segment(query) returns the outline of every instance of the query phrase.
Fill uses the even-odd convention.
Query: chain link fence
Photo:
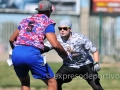
[[[102,19],[100,23],[100,18],[101,17],[97,16],[89,16],[89,21],[88,19],[89,27],[88,31],[89,33],[88,38],[92,41],[99,50],[101,50],[102,61],[107,62],[113,62],[120,61],[120,34],[119,36],[118,32],[120,28],[119,26],[119,22],[117,21],[117,17],[109,17],[111,16],[103,17],[101,19]],[[11,35],[15,30],[16,29],[18,24],[19,24],[21,20],[20,18],[17,22],[12,20],[8,20],[4,21],[5,20],[0,20],[0,53],[8,53],[11,48],[9,44],[9,39]],[[56,22],[55,31],[56,29],[56,34],[58,34],[57,26],[60,20],[63,19],[67,19],[71,20],[73,24],[73,29],[72,27],[73,32],[81,32],[80,23],[80,18],[79,16],[71,15],[57,15],[53,14],[55,15],[51,15],[51,18]],[[20,14],[19,16],[17,15],[15,16],[14,14],[14,19],[15,19],[19,18]],[[100,26],[101,28],[101,38],[100,35]],[[2,19],[6,18],[4,17],[5,18],[0,18]],[[101,43],[100,41],[101,39]],[[24,15],[23,16],[24,18]],[[25,16],[26,18],[26,15]]]

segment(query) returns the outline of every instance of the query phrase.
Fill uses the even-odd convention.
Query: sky
[[[81,6],[84,7],[88,7],[89,5],[89,0],[81,0]]]

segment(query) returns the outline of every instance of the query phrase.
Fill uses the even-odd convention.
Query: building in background
[[[96,1],[102,1],[100,0],[49,0],[53,4],[53,8],[54,10],[51,16],[51,17],[57,24],[61,19],[69,19],[71,20],[73,24],[73,29],[72,27],[73,32],[79,32],[86,35],[88,37],[92,40],[99,50],[101,50],[101,55],[107,56],[113,56],[120,57],[120,17],[118,16],[111,16],[112,13],[110,12],[109,14],[105,12],[106,16],[103,15],[101,19],[100,13],[96,12],[97,9],[98,11],[102,10],[96,7],[95,6],[95,5],[98,5],[98,6],[102,5],[101,2],[97,2],[97,4],[96,3]],[[10,36],[14,31],[21,20],[26,17],[32,14],[36,13],[35,8],[37,7],[39,0],[0,0],[0,53],[8,53],[11,48],[10,47],[8,40]],[[96,10],[95,10],[92,9],[91,2],[92,2],[94,1],[94,9],[96,8]],[[56,34],[58,34],[57,25],[56,23],[55,29],[56,27]],[[100,38],[100,29],[102,30],[101,35],[102,38]],[[53,52],[48,54],[50,54],[50,56],[52,56],[51,54],[55,55],[55,53]],[[111,0],[102,0],[103,1],[113,1]],[[119,2],[118,4],[113,3],[113,4],[118,6]],[[113,0],[115,1],[120,1],[118,0]],[[47,58],[50,59],[50,57]],[[91,12],[92,10],[92,14]]]
[[[14,33],[14,31],[19,23],[23,18],[27,17],[31,14],[35,14],[36,12],[35,8],[39,7],[38,6],[38,2],[41,0],[0,0],[0,20],[1,18],[0,23],[0,46],[1,50],[0,51],[3,52],[7,52],[11,49],[8,41],[10,36],[13,31]],[[74,25],[73,24],[73,29],[75,32],[79,32],[80,30],[79,25],[80,27],[79,23],[80,15],[80,0],[49,0],[53,5],[54,10],[51,16],[53,20],[57,23],[58,23],[61,19],[70,19]],[[57,30],[57,24],[56,25],[56,35],[58,31]]]
[[[35,13],[35,9],[38,5],[38,2],[41,0],[0,0],[0,12],[11,13]],[[55,15],[56,13],[59,14],[67,14],[80,15],[80,0],[49,0],[53,5]]]

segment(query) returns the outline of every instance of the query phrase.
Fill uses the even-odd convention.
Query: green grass
[[[100,81],[105,90],[120,90],[120,84],[119,86],[120,80],[120,66],[117,66],[119,67],[112,65],[114,66],[108,67],[102,67],[101,72],[100,70],[99,75],[101,79],[101,81]],[[9,67],[6,62],[0,62],[0,87],[4,88],[11,87],[20,87],[20,83],[19,80],[16,75],[14,71],[13,67]],[[65,83],[63,86],[64,90],[92,90],[92,88],[88,85],[86,81],[79,77],[75,77],[77,78],[74,78],[72,82],[68,83]],[[31,76],[31,72],[30,74],[31,80],[31,87],[33,87],[37,89],[35,90],[40,90],[40,88],[46,88],[46,86],[41,80],[37,80],[36,78],[36,80]],[[62,64],[60,63],[49,63],[54,72],[55,73],[59,68]]]

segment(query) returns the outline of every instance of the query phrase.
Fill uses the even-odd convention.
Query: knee
[[[30,86],[30,78],[28,74],[25,78],[19,78],[21,82],[21,85],[24,86]]]
[[[57,83],[55,79],[53,78],[48,80],[48,85],[53,85],[57,86]]]
[[[28,80],[21,80],[21,85],[24,86],[30,86],[30,81]]]
[[[28,82],[21,82],[22,87],[23,86],[27,86],[30,87],[30,83]]]

